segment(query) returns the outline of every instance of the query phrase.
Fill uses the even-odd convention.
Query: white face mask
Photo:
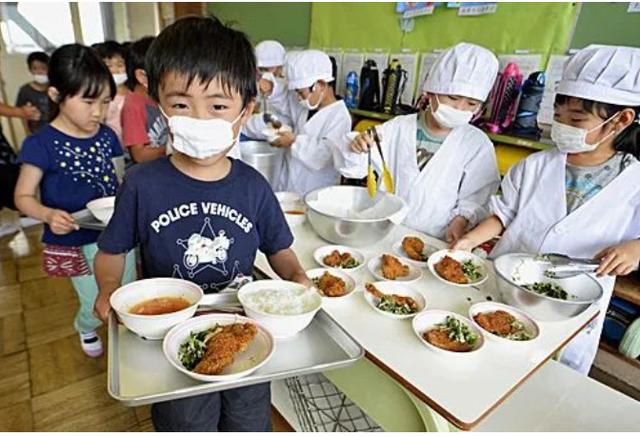
[[[161,108],[161,112],[168,118],[168,126],[173,136],[172,147],[176,150],[196,159],[205,159],[221,153],[235,145],[239,135],[234,137],[233,127],[246,111],[244,110],[240,113],[236,119],[230,122],[223,119],[201,119],[184,116],[174,116],[168,117]]]
[[[322,102],[324,96],[324,92],[325,91],[321,92],[317,102],[315,105],[311,105],[309,101],[309,96],[305,99],[301,100],[298,101],[300,105],[306,109],[311,110],[315,110],[319,107],[321,102]],[[312,88],[311,92],[314,92],[315,84]]]
[[[564,153],[574,154],[593,151],[604,141],[610,136],[615,133],[615,131],[606,136],[594,144],[587,144],[586,139],[587,135],[591,132],[598,129],[616,117],[619,114],[617,113],[597,126],[589,130],[572,126],[553,120],[551,127],[551,138],[559,150]]]
[[[432,115],[439,125],[445,128],[452,129],[469,123],[472,119],[474,115],[474,112],[468,111],[463,111],[439,102],[437,95],[435,97],[438,106],[437,110],[433,111],[433,104],[430,105]]]
[[[38,83],[39,84],[45,85],[49,83],[48,77],[47,75],[39,74],[34,74],[33,77],[34,82]]]
[[[112,76],[116,85],[118,86],[123,84],[126,82],[127,78],[128,77],[126,73],[123,73],[119,74],[112,74]]]
[[[266,80],[270,82],[275,83],[276,79],[274,74],[271,72],[267,71],[262,73],[261,74],[261,79]]]

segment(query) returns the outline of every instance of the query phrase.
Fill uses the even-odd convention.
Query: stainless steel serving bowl
[[[578,315],[588,308],[591,304],[599,300],[603,294],[603,289],[599,282],[589,275],[585,274],[565,279],[557,279],[551,280],[544,277],[544,266],[528,271],[526,280],[514,278],[514,271],[525,260],[533,259],[535,255],[520,253],[502,255],[495,260],[494,265],[497,276],[498,289],[506,303],[526,311],[536,319],[542,321],[555,321],[564,320]],[[553,298],[528,290],[521,286],[526,283],[540,282],[551,282],[556,283],[569,293],[577,298],[564,300]]]
[[[351,186],[333,186],[312,191],[305,196],[304,200],[307,207],[307,217],[311,225],[321,238],[336,244],[357,247],[375,243],[386,237],[398,222],[402,221],[406,208],[405,202],[398,196],[384,192],[379,192],[373,199],[369,196],[366,188]]]
[[[267,142],[260,141],[242,141],[240,145],[241,156],[243,161],[257,170],[264,176],[272,187],[274,188],[280,177],[284,156],[283,150],[272,146]]]

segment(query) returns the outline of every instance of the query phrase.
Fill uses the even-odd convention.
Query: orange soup
[[[192,304],[187,300],[180,297],[160,297],[143,301],[134,306],[129,312],[138,315],[160,315],[180,311],[190,306]]]
[[[304,215],[305,212],[304,211],[294,210],[289,210],[285,211],[286,214],[297,215]]]

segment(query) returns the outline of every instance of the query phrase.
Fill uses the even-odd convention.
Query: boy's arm
[[[465,235],[460,239],[454,242],[452,248],[462,250],[471,250],[481,244],[501,234],[505,228],[498,216],[493,215],[480,223],[477,227]]]
[[[299,283],[309,287],[313,286],[312,282],[308,277],[298,261],[297,257],[291,248],[287,248],[279,251],[267,257],[270,265],[276,274],[285,280]]]
[[[166,156],[166,146],[161,146],[153,147],[148,145],[135,144],[137,145],[128,146],[132,157],[135,162],[140,163],[150,161],[162,157]]]
[[[94,272],[99,291],[94,308],[95,315],[105,323],[108,321],[108,317],[110,310],[110,297],[113,292],[120,287],[125,267],[125,262],[126,254],[110,254],[100,250],[97,254],[94,261]]]

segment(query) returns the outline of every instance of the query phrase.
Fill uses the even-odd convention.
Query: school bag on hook
[[[365,60],[365,62],[361,70],[360,79],[360,91],[358,107],[359,109],[376,112],[380,110],[380,85],[379,72],[375,61],[371,59]]]
[[[544,91],[545,85],[545,76],[544,72],[540,71],[531,74],[523,85],[517,112],[512,126],[510,132],[517,136],[539,140],[541,135],[541,129],[539,129],[537,122],[537,117]]]
[[[517,64],[513,63],[508,63],[503,72],[499,73],[497,82],[492,91],[489,99],[491,107],[489,118],[484,121],[482,125],[485,129],[492,133],[498,133],[503,132],[509,128],[515,117],[518,99],[522,83],[522,75]]]

